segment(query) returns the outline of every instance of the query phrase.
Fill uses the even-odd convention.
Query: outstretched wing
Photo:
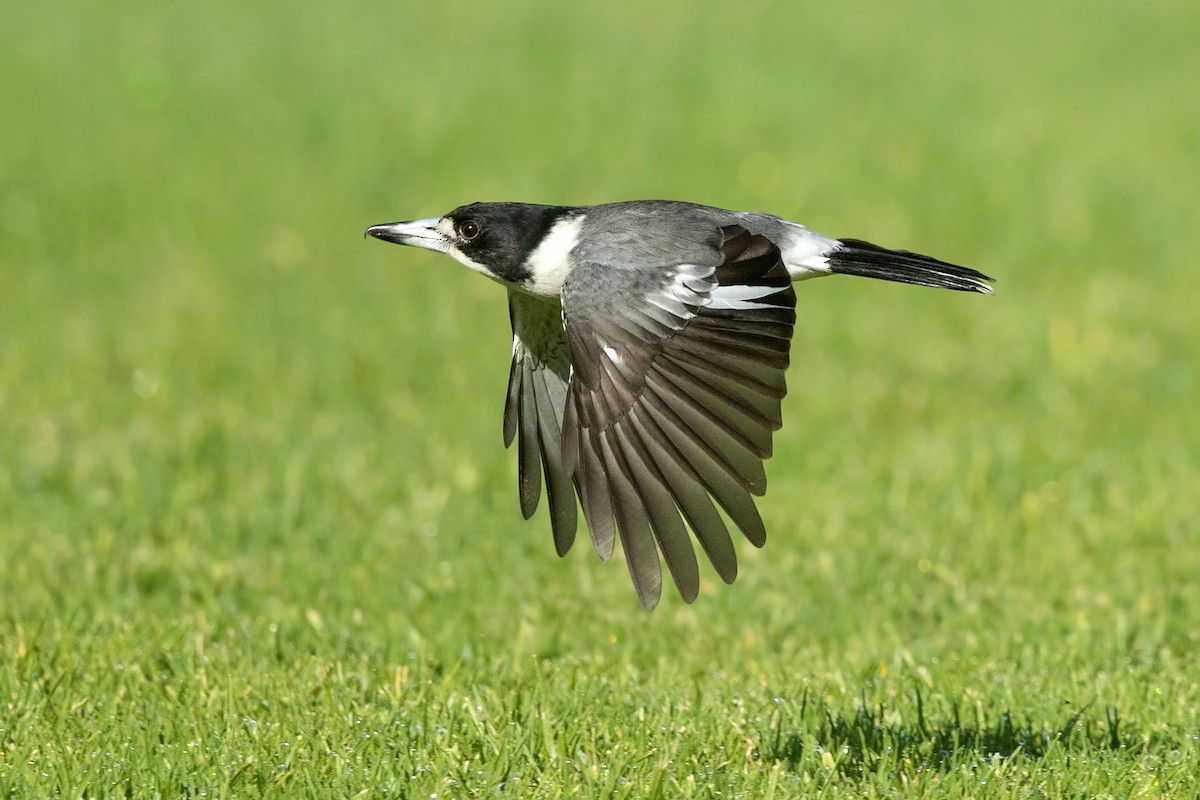
[[[572,366],[563,422],[561,474],[573,475],[593,542],[602,559],[610,557],[618,534],[640,602],[647,610],[657,605],[661,590],[660,548],[682,597],[691,603],[699,589],[698,565],[687,530],[689,526],[724,581],[733,581],[738,568],[730,536],[713,499],[756,547],[765,543],[765,530],[752,496],[765,493],[763,461],[772,453],[772,432],[781,426],[781,405],[795,316],[795,296],[778,248],[763,236],[753,236],[741,226],[726,226],[717,266],[683,264],[651,270],[630,268],[626,265],[586,263],[575,267],[563,287],[562,315]],[[521,430],[528,428],[521,405]],[[523,488],[527,472],[522,455]]]
[[[577,508],[569,471],[563,466],[561,437],[564,407],[571,370],[569,351],[564,335],[560,304],[557,299],[538,297],[509,290],[510,320],[514,335],[513,352],[504,417],[504,441],[507,448],[518,434],[519,492],[522,512],[526,519],[532,516],[539,502],[543,473],[547,488],[555,546],[559,555],[565,555],[573,543],[577,527]]]

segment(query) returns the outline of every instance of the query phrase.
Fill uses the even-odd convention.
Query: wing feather
[[[695,553],[675,501],[642,445],[636,429],[630,424],[614,426],[611,439],[615,444],[652,527],[655,537],[674,580],[684,600],[690,603],[697,597],[699,586],[699,574]]]
[[[604,466],[599,457],[599,448],[597,442],[581,442],[578,447],[579,458],[575,477],[586,522],[597,554],[603,562],[612,557],[615,540],[615,528],[616,522],[612,498]]]
[[[649,611],[656,606],[661,594],[661,568],[646,514],[641,501],[628,476],[614,453],[608,437],[604,432],[599,437],[599,447],[606,480],[612,493],[613,509],[626,561],[635,589],[644,608]]]
[[[750,541],[760,548],[765,542],[765,528],[758,513],[750,491],[733,476],[730,471],[707,451],[687,432],[680,428],[668,409],[654,404],[647,404],[646,409],[650,417],[665,431],[670,431],[671,441],[676,444],[684,460],[697,474],[702,485],[725,510]]]
[[[534,381],[529,373],[523,373],[521,380],[518,408],[519,413],[518,466],[519,494],[522,514],[528,520],[536,510],[540,497],[542,482],[541,460],[538,439],[538,430],[537,407],[534,386]]]
[[[646,409],[637,409],[630,413],[630,423],[637,432],[657,470],[690,527],[697,537],[709,559],[725,583],[731,583],[737,575],[737,561],[731,538],[723,520],[716,510],[700,476],[687,466],[678,450],[652,420],[644,419],[647,415]]]
[[[561,410],[565,403],[565,386],[546,369],[535,372],[532,378],[537,409],[539,452],[543,465],[556,551],[561,556],[565,555],[572,545],[577,527],[577,515],[575,495],[569,474],[565,470],[562,463]]]
[[[556,301],[510,292],[509,307],[514,339],[503,424],[504,441],[507,448],[515,439],[518,444],[518,490],[522,513],[527,519],[534,514],[539,503],[544,477],[556,551],[562,556],[572,547],[578,523],[572,472],[564,462],[562,434],[571,364],[561,320],[561,307]]]
[[[503,420],[503,436],[505,447],[510,447],[516,434],[518,425],[518,408],[522,377],[522,368],[514,344],[514,352],[510,368]]]
[[[657,370],[647,377],[647,392],[644,396],[648,403],[655,403],[669,410],[680,421],[680,426],[697,443],[703,443],[712,455],[713,459],[721,465],[747,489],[760,493],[765,490],[765,475],[760,458],[751,451],[732,428],[729,422],[713,414],[702,406],[695,399],[681,392]]]
[[[767,535],[753,498],[766,490],[763,462],[772,452],[771,434],[781,425],[780,401],[786,392],[785,373],[795,319],[793,291],[778,249],[764,238],[733,225],[725,230],[716,266],[684,264],[652,270],[620,270],[618,265],[586,264],[575,267],[563,288],[563,321],[574,365],[563,422],[563,466],[573,473],[593,541],[602,558],[610,556],[618,535],[639,599],[647,609],[657,603],[661,589],[660,549],[682,597],[690,603],[698,593],[699,577],[694,548],[686,532],[690,528],[723,580],[733,581],[738,569],[729,531],[713,503],[719,504],[753,544],[761,547]],[[625,283],[611,292],[616,275]]]

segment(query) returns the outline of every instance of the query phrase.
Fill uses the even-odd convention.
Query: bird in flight
[[[464,205],[439,218],[375,225],[365,232],[381,240],[441,252],[507,287],[514,346],[502,427],[506,447],[517,441],[520,507],[526,519],[534,515],[545,482],[555,547],[561,557],[572,547],[577,528],[576,494],[597,555],[608,561],[619,537],[640,604],[649,611],[659,602],[662,582],[660,551],[684,601],[693,602],[699,590],[698,564],[689,529],[724,582],[734,581],[738,566],[729,530],[717,507],[758,548],[765,543],[766,531],[753,499],[767,489],[763,461],[772,455],[772,433],[779,428],[795,313],[793,282],[831,274],[847,274],[962,291],[991,293],[990,278],[977,271],[907,251],[886,249],[861,240],[831,238],[779,217],[671,201],[635,201],[580,207],[501,202]]]

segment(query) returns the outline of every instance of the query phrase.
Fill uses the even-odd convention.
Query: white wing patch
[[[704,305],[704,295],[715,287],[715,282],[711,278],[715,270],[712,266],[707,268],[689,264],[682,264],[677,266],[671,283],[660,291],[646,296],[646,301],[678,319],[678,328],[687,320],[693,318],[694,314],[687,306]]]
[[[719,286],[713,290],[710,296],[709,308],[721,310],[748,310],[774,308],[776,304],[750,302],[779,292],[778,286],[729,285],[729,286]]]
[[[623,363],[623,359],[620,353],[616,349],[606,345],[602,349],[612,363],[619,366]]]

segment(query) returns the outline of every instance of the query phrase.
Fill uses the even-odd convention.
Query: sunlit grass
[[[1164,3],[1101,11],[1079,4],[913,9],[877,3],[801,10],[760,4],[704,13],[679,1],[665,6],[322,6],[146,4],[120,12],[80,2],[52,14],[22,5],[0,27],[0,88],[7,103],[0,162],[0,792],[6,796],[729,796],[1195,796],[1200,709],[1200,466],[1195,315],[1200,118],[1186,102],[1200,73],[1200,15]],[[600,565],[584,542],[557,560],[544,512],[526,524],[517,510],[514,455],[501,448],[500,417],[510,344],[503,289],[445,260],[360,239],[364,226],[490,198],[581,203],[666,196],[784,214],[826,232],[929,252],[997,276],[997,296],[987,299],[842,278],[802,284],[785,416],[761,509],[770,534],[764,552],[738,542],[741,577],[728,588],[709,570],[694,606],[668,592],[654,615],[641,613],[620,560]]]

